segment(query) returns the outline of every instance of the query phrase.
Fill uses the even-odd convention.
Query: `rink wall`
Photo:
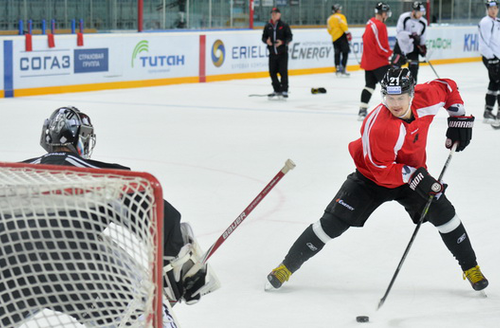
[[[46,35],[32,35],[32,51],[26,51],[27,47],[25,36],[0,37],[0,58],[3,63],[0,67],[0,97],[12,97],[98,90],[155,86],[184,83],[192,83],[262,77],[267,77],[267,49],[261,38],[261,30],[215,31],[112,34],[94,34],[84,35],[83,45],[77,45],[77,35],[55,35],[55,46],[50,48]],[[333,50],[330,37],[325,29],[294,29],[293,41],[289,46],[289,75],[333,72]],[[429,27],[427,43],[428,57],[434,64],[480,61],[477,26]],[[352,51],[348,63],[348,70],[358,70],[363,47],[362,40],[363,28],[352,28]],[[395,42],[395,28],[389,28],[389,38],[392,48]]]

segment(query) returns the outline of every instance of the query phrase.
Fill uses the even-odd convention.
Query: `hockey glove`
[[[327,90],[325,88],[319,87],[321,88],[312,88],[311,91],[312,94],[322,94],[327,93]]]
[[[421,56],[426,57],[427,52],[427,48],[426,45],[418,45],[417,47],[419,51]]]
[[[201,297],[201,293],[200,292],[201,288],[205,286],[206,282],[207,271],[206,268],[202,268],[194,274],[190,276],[185,279],[184,287],[185,291],[183,297],[186,302],[186,304],[190,305],[195,303],[199,301]]]
[[[412,33],[409,37],[413,39],[414,41],[414,45],[419,45],[420,43],[420,35],[419,35],[416,33]]]
[[[416,192],[425,199],[427,199],[431,196],[434,196],[444,191],[444,187],[441,183],[431,176],[425,168],[419,167],[412,175],[408,183],[410,188],[411,189]]]
[[[390,60],[391,65],[395,66],[400,67],[406,64],[407,62],[407,61],[406,57],[402,54],[393,53],[393,54]]]
[[[349,32],[345,32],[348,42],[351,42],[352,40],[352,34]]]
[[[456,151],[458,152],[464,150],[469,144],[472,137],[472,131],[474,120],[474,116],[452,116],[448,117],[448,128],[446,134],[447,139],[445,144],[446,148],[451,149],[454,143],[458,143]]]

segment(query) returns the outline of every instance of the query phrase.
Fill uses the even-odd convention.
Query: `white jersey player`
[[[498,13],[498,7],[499,1],[489,0],[485,2],[487,14],[479,23],[479,50],[482,56],[482,60],[488,71],[489,81],[488,88],[485,99],[484,123],[493,123],[495,119],[500,120],[500,113],[497,109],[496,117],[493,113],[494,106],[497,101],[500,105],[500,64],[499,60],[500,56],[500,21],[497,17]]]
[[[394,56],[392,61],[394,65],[399,66],[403,65],[408,59],[409,65],[409,69],[416,82],[419,68],[419,55],[426,56],[427,52],[426,46],[427,30],[428,22],[423,16],[426,12],[425,5],[421,2],[415,1],[412,5],[412,11],[401,14],[398,20],[396,28],[397,40],[394,50]],[[406,58],[402,60],[398,58]]]

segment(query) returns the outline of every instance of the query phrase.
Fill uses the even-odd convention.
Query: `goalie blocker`
[[[220,287],[220,282],[208,263],[202,264],[203,253],[196,239],[189,223],[181,223],[181,230],[184,244],[179,253],[176,257],[164,257],[164,262],[170,262],[163,268],[164,278],[164,293],[172,306],[183,301],[190,305],[197,303],[202,296],[214,291]]]

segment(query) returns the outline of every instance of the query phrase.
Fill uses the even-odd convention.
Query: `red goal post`
[[[82,168],[63,166],[0,162],[0,326],[5,327],[26,324],[30,327],[132,326],[137,327],[162,327],[163,198],[161,186],[157,179],[149,173],[120,170]]]

